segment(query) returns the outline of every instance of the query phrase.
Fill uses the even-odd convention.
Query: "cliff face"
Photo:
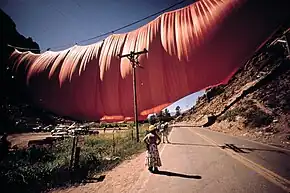
[[[1,77],[0,84],[1,88],[5,90],[5,92],[1,92],[1,95],[5,94],[5,96],[14,90],[18,90],[15,87],[15,81],[11,80],[11,76],[9,74],[9,69],[7,69],[7,65],[8,59],[11,53],[13,52],[14,48],[9,47],[8,45],[12,45],[14,46],[28,48],[33,49],[37,49],[31,52],[38,53],[39,53],[39,45],[35,42],[33,41],[31,37],[27,38],[20,34],[19,33],[16,29],[16,25],[11,18],[0,9],[0,48],[1,52],[0,57],[0,67]],[[21,51],[26,51],[28,50],[22,49],[23,50],[19,49]]]
[[[35,42],[29,37],[27,38],[20,34],[16,29],[16,25],[10,17],[0,9],[0,51],[1,49],[0,56],[0,86],[1,90],[0,95],[0,131],[5,130],[9,128],[14,126],[14,121],[11,120],[8,112],[12,109],[9,109],[13,100],[16,105],[25,98],[22,89],[25,85],[19,84],[15,78],[11,76],[10,71],[7,66],[8,59],[10,55],[15,49],[10,47],[7,44],[20,47],[37,49],[31,52],[39,53],[39,45]],[[28,51],[26,50],[20,50],[21,51]]]
[[[12,76],[11,69],[7,69],[9,56],[14,50],[14,48],[9,47],[8,44],[16,47],[28,48],[32,53],[40,53],[39,46],[36,42],[33,41],[31,37],[26,38],[16,30],[16,25],[11,18],[0,9],[0,72],[1,74],[0,79],[0,90],[1,88],[0,97],[0,136],[2,132],[12,133],[29,132],[34,128],[39,127],[44,127],[50,125],[55,125],[59,123],[70,123],[73,121],[64,117],[60,117],[36,107],[29,99],[24,91],[26,86],[25,82],[21,81],[20,75]],[[23,49],[17,49],[20,51],[24,52],[29,50]]]
[[[14,45],[12,46],[17,46],[32,49],[36,49],[36,50],[31,52],[38,53],[39,53],[39,45],[35,42],[33,41],[31,37],[26,38],[17,31],[16,26],[16,25],[12,19],[4,12],[0,9],[0,25],[1,29],[0,33],[1,57],[1,62],[6,61],[7,57],[9,57],[9,56],[13,50],[13,48],[8,47],[7,44]],[[20,51],[28,51],[24,49],[21,50],[20,48]]]
[[[214,130],[235,135],[239,135],[262,142],[290,148],[290,65],[289,56],[287,59],[288,52],[287,45],[276,40],[287,37],[289,41],[290,34],[288,29],[288,25],[278,32],[233,76],[227,85],[219,86],[208,90],[206,95],[200,97],[195,107],[182,119],[194,125],[201,126]]]
[[[27,38],[20,34],[19,33],[16,28],[16,24],[14,22],[5,12],[0,9],[1,33],[1,42],[2,46],[4,44],[6,45],[7,43],[16,46],[23,47],[33,49],[38,49],[38,50],[34,51],[34,53],[39,53],[39,49],[39,45],[35,42],[33,41],[31,37],[29,37]],[[20,51],[27,51],[24,49]]]

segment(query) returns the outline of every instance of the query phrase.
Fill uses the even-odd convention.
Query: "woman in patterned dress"
[[[157,146],[160,144],[161,140],[159,136],[158,136],[156,132],[156,128],[152,125],[151,124],[148,130],[149,133],[145,136],[143,140],[146,144],[147,146],[146,165],[147,167],[148,165],[148,170],[151,172],[158,172],[158,167],[160,167],[162,165]]]

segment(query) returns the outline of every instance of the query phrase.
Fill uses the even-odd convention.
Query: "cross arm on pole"
[[[129,60],[133,68],[133,90],[134,108],[135,125],[136,129],[136,136],[137,142],[139,142],[139,138],[138,121],[138,111],[137,102],[136,85],[136,71],[135,73],[136,67],[140,67],[143,68],[140,64],[138,60],[138,57],[142,54],[144,54],[148,52],[145,48],[143,51],[136,52],[132,51],[128,54],[121,55],[121,54],[118,55],[120,58],[127,57]]]
[[[148,53],[148,52],[144,47],[144,50],[143,51],[135,52],[132,51],[128,54],[123,54],[125,55],[118,54],[118,57],[123,58],[124,57],[128,57],[137,55],[138,56],[142,54]]]

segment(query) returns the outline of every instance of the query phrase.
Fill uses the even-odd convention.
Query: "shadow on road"
[[[240,147],[235,146],[237,145],[231,144],[226,144],[223,146],[219,146],[223,149],[227,148],[232,150],[236,152],[237,153],[249,153],[255,151],[259,151],[270,152],[282,154],[288,155],[289,154],[285,152],[285,151],[273,149],[264,149],[256,148]]]
[[[223,149],[226,149],[227,148],[232,150],[236,152],[237,153],[250,153],[243,150],[245,148],[240,148],[233,144],[226,144],[223,146],[219,146]]]
[[[229,144],[225,143],[225,145],[217,146],[219,145],[210,145],[200,144],[186,143],[174,142],[169,143],[172,145],[195,146],[204,147],[216,147],[224,149],[230,149],[236,152],[237,153],[250,153],[256,151],[272,152],[275,153],[284,154],[289,156],[289,154],[284,151],[280,150],[272,149],[267,149],[255,148],[243,147],[239,147],[234,144]]]
[[[161,175],[171,176],[178,177],[192,179],[202,179],[202,177],[198,175],[190,175],[177,173],[168,171],[159,171],[154,174]]]

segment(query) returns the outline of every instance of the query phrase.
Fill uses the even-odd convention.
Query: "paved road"
[[[269,146],[246,140],[241,138],[233,137],[220,133],[213,132],[206,129],[190,127],[180,125],[174,127],[170,135],[171,144],[162,145],[159,149],[162,160],[161,174],[151,174],[146,170],[144,170],[130,192],[143,193],[196,193],[236,193],[284,193],[290,192],[290,152],[282,149]]]

